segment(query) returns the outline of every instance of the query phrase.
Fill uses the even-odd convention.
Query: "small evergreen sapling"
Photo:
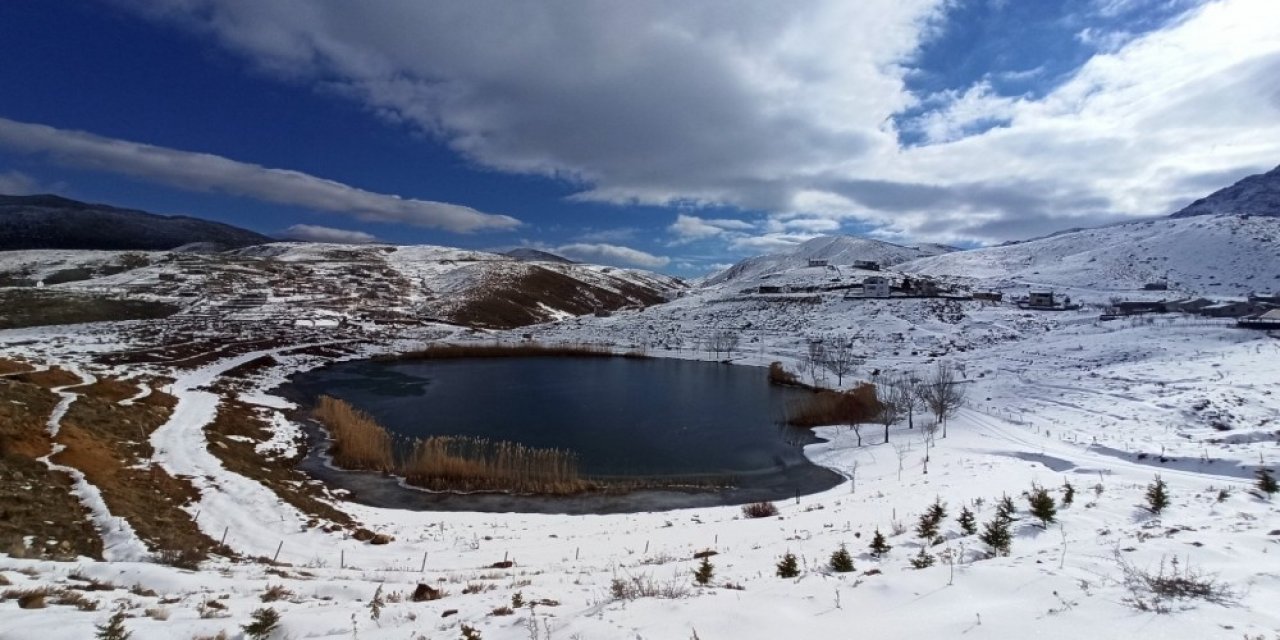
[[[893,546],[888,544],[885,537],[877,528],[874,534],[873,539],[870,545],[870,550],[873,556],[877,558],[882,557],[890,551]]]
[[[926,552],[926,548],[922,546],[917,554],[910,559],[910,562],[913,567],[917,569],[922,569],[933,565],[936,562],[934,556]]]
[[[1041,521],[1041,527],[1047,530],[1049,524],[1055,522],[1057,511],[1054,499],[1045,488],[1038,486],[1034,486],[1028,498],[1031,514],[1036,518]]]
[[[271,608],[260,608],[253,611],[251,615],[252,620],[249,624],[242,626],[245,636],[253,640],[264,640],[270,637],[273,632],[278,629],[280,617],[278,612]]]
[[[1011,498],[1006,493],[997,504],[996,513],[996,518],[1007,523],[1012,523],[1015,519],[1016,508]]]
[[[1145,495],[1146,503],[1145,508],[1153,514],[1158,515],[1169,505],[1170,501],[1167,490],[1167,485],[1157,473],[1152,484],[1148,485]]]
[[[1260,466],[1255,473],[1257,480],[1255,487],[1260,491],[1267,495],[1268,499],[1280,489],[1275,478],[1269,470]]]
[[[837,550],[832,553],[829,562],[830,569],[834,572],[850,572],[855,569],[853,559],[846,546],[842,544]]]
[[[96,631],[95,638],[98,640],[127,640],[132,636],[131,632],[127,631],[124,625],[125,615],[124,608],[121,607],[111,616],[105,624],[95,626]]]
[[[1062,496],[1061,503],[1064,508],[1072,505],[1074,500],[1075,492],[1074,486],[1068,481],[1064,481],[1062,489]]]
[[[695,581],[700,585],[707,585],[711,580],[714,574],[714,568],[708,557],[703,556],[700,564],[694,572]]]
[[[916,531],[918,536],[927,542],[931,541],[938,536],[939,527],[946,514],[945,504],[937,497],[934,503],[929,506],[921,516],[917,524]]]
[[[957,519],[957,521],[964,535],[972,535],[977,532],[977,525],[974,513],[965,506],[962,509]]]
[[[979,540],[989,547],[992,555],[1009,555],[1012,538],[1009,528],[1010,522],[998,515],[986,524],[983,531],[979,536]]]
[[[382,586],[380,583],[368,605],[371,619],[376,622],[380,619],[381,612],[385,604],[385,602],[382,596]]]
[[[800,575],[797,558],[794,554],[788,551],[782,557],[776,566],[778,577],[785,578],[793,578]]]

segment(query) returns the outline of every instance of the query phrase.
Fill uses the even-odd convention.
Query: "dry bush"
[[[1170,600],[1200,600],[1225,606],[1235,603],[1239,596],[1228,584],[1218,580],[1215,576],[1190,567],[1184,567],[1175,556],[1170,562],[1162,558],[1157,571],[1153,572],[1138,568],[1124,560],[1117,549],[1115,559],[1122,571],[1123,583],[1129,594],[1123,601],[1138,610],[1159,613],[1169,613],[1172,609]]]
[[[610,584],[610,593],[615,600],[633,600],[646,597],[669,599],[684,598],[689,592],[689,588],[685,581],[674,578],[666,582],[661,582],[654,579],[651,574],[638,574],[621,577],[614,576]]]
[[[848,391],[819,391],[798,402],[793,402],[788,408],[788,424],[800,427],[809,427],[872,422],[879,409],[874,385],[863,384]]]
[[[514,610],[509,606],[503,605],[495,608],[491,610],[490,615],[493,616],[505,616],[514,614]]]
[[[777,508],[772,502],[765,501],[743,505],[742,510],[743,515],[748,518],[764,518],[778,515],[779,512]]]
[[[579,476],[576,456],[571,452],[558,449],[538,449],[506,441],[492,442],[486,439],[450,436],[437,436],[416,441],[411,454],[399,469],[408,483],[434,490],[491,490],[556,494],[572,494],[592,489],[594,485]]]
[[[260,597],[262,602],[273,602],[286,599],[293,596],[293,592],[288,589],[283,585],[269,585]]]
[[[448,359],[471,358],[529,357],[614,357],[616,354],[606,348],[592,345],[545,345],[529,343],[511,344],[492,343],[483,345],[469,344],[434,344],[423,349],[389,357],[389,359]],[[644,357],[642,353],[630,352],[625,357]]]
[[[795,374],[788,371],[784,368],[781,362],[773,362],[769,364],[768,373],[768,379],[771,384],[783,386],[804,386]]]
[[[333,441],[331,452],[336,465],[345,468],[390,472],[394,467],[391,438],[387,431],[367,414],[356,409],[347,402],[327,396],[320,396],[318,405],[313,414],[328,430]]]

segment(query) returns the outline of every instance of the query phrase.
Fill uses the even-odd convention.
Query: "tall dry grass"
[[[422,349],[385,357],[394,360],[482,358],[515,357],[644,357],[635,351],[617,355],[605,346],[569,344],[561,345],[545,345],[533,343],[507,344],[492,343],[488,344],[432,344]]]
[[[592,489],[595,485],[579,476],[576,456],[567,450],[532,448],[516,443],[468,437],[437,436],[416,441],[411,453],[402,465],[401,472],[408,483],[434,490],[488,491],[492,490],[548,494],[568,494]]]
[[[534,448],[511,442],[459,436],[439,436],[414,440],[412,448],[398,461],[391,434],[370,416],[344,401],[322,395],[313,415],[328,428],[333,440],[331,451],[336,464],[341,468],[396,473],[413,485],[440,491],[506,491],[522,493],[569,494],[600,488],[597,484],[579,476],[576,456],[567,450]]]
[[[328,429],[333,441],[331,451],[335,463],[342,468],[388,472],[395,470],[394,458],[390,434],[369,415],[356,409],[347,402],[327,396],[321,396],[313,414]]]
[[[850,390],[842,392],[825,390],[816,392],[801,400],[795,401],[788,406],[788,424],[800,427],[808,427],[869,422],[873,420],[879,408],[876,398],[874,384],[863,384]]]

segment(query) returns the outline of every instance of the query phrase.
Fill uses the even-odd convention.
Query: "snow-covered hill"
[[[1112,291],[1140,290],[1145,283],[1166,281],[1171,291],[1187,295],[1237,296],[1280,289],[1280,218],[1221,215],[1160,219],[1068,232],[1035,240],[920,259],[899,266],[902,270],[926,275],[970,278],[977,286],[1003,288],[1025,285]]]
[[[946,253],[954,249],[940,245],[924,245],[917,247],[908,247],[871,239],[851,236],[839,235],[816,237],[801,244],[791,251],[764,255],[745,259],[726,270],[709,278],[706,284],[713,285],[731,281],[751,279],[771,273],[806,267],[810,260],[822,260],[831,265],[850,265],[857,261],[872,261],[884,266],[893,265],[918,258]]]
[[[1218,214],[1252,215],[1276,217],[1280,217],[1280,165],[1268,172],[1247,177],[1228,187],[1224,188],[1194,202],[1170,216],[1176,218]]]

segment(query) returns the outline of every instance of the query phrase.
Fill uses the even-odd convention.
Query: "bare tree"
[[[929,376],[921,385],[921,391],[920,395],[924,403],[934,415],[942,428],[942,438],[946,437],[947,419],[963,405],[967,389],[959,379],[958,371],[955,366],[949,362],[939,361]]]
[[[817,387],[819,374],[821,373],[826,356],[826,352],[825,347],[821,339],[809,339],[808,348],[806,355],[802,357],[800,363],[801,367],[808,375],[811,381],[812,386]]]
[[[904,412],[904,404],[909,403],[901,396],[904,391],[910,394],[910,388],[902,386],[897,379],[885,379],[875,385],[876,397],[879,406],[874,418],[876,422],[884,427],[884,443],[888,443],[890,427],[901,420]]]
[[[857,446],[862,448],[862,441],[861,430],[862,424],[854,422],[849,424],[850,429],[852,430],[856,437],[857,441]]]
[[[837,338],[832,343],[830,347],[823,349],[822,358],[822,363],[824,367],[837,377],[837,387],[842,386],[844,376],[852,374],[862,362],[862,358],[854,352],[852,339],[844,338]]]
[[[902,472],[904,468],[904,464],[906,457],[910,450],[909,446],[905,446],[900,444],[894,444],[893,448],[897,457],[898,463],[898,479],[900,482]]]

